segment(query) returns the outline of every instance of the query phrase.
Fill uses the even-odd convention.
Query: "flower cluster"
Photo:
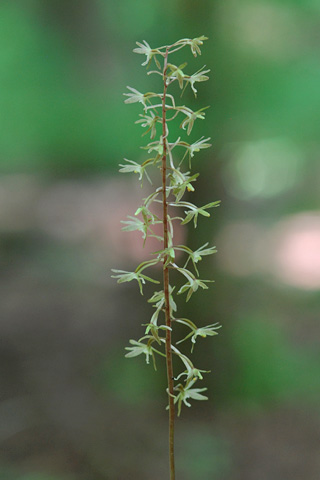
[[[122,283],[136,280],[142,295],[145,282],[161,283],[143,273],[147,269],[159,264],[163,271],[163,287],[154,292],[148,301],[152,305],[153,311],[148,322],[143,324],[145,328],[144,335],[137,341],[131,339],[126,357],[144,356],[148,364],[151,357],[155,368],[155,356],[159,355],[167,358],[169,411],[176,403],[179,416],[183,405],[190,407],[189,400],[204,400],[208,398],[201,393],[207,389],[195,387],[196,382],[203,380],[203,374],[207,372],[195,367],[192,361],[173,344],[171,338],[172,328],[189,330],[175,345],[191,340],[191,353],[198,339],[216,336],[220,327],[216,322],[202,327],[188,319],[179,317],[175,295],[186,295],[186,302],[200,289],[208,290],[208,284],[214,280],[204,280],[199,278],[198,266],[203,257],[216,253],[216,248],[206,243],[194,250],[184,245],[175,244],[174,227],[175,222],[179,222],[183,225],[190,223],[196,228],[200,217],[210,217],[209,210],[219,206],[220,202],[216,200],[199,207],[183,199],[186,194],[194,192],[199,173],[191,173],[191,162],[197,153],[212,146],[204,136],[192,143],[179,139],[169,142],[169,122],[180,116],[180,129],[190,136],[196,122],[205,118],[206,107],[194,111],[186,105],[178,105],[173,96],[166,91],[175,81],[183,93],[189,85],[196,97],[197,91],[195,84],[207,81],[210,70],[203,67],[191,75],[186,71],[187,63],[176,65],[168,60],[169,55],[185,47],[190,47],[193,56],[201,55],[201,47],[207,38],[202,36],[193,39],[185,38],[170,45],[153,48],[145,41],[138,43],[134,53],[145,55],[145,59],[142,65],[149,67],[153,60],[156,68],[147,73],[161,75],[163,83],[163,91],[159,93],[153,92],[142,93],[134,88],[128,87],[129,93],[125,93],[127,104],[140,103],[144,109],[137,122],[144,130],[143,135],[150,134],[150,142],[142,147],[150,156],[141,163],[126,159],[119,172],[138,174],[141,182],[145,176],[152,184],[148,171],[159,169],[159,177],[163,182],[142,203],[133,215],[123,222],[125,231],[141,231],[144,243],[150,235],[159,241],[160,249],[152,254],[151,260],[143,261],[133,272],[113,270],[118,283]],[[176,287],[170,285],[169,273],[174,270],[180,274],[183,281]],[[175,378],[172,369],[172,355],[179,357],[182,370]],[[176,258],[178,252],[185,257],[182,265],[178,265]],[[161,223],[163,234],[155,234],[154,227]],[[159,202],[163,208],[163,219],[157,216]],[[189,161],[189,169],[184,168],[183,161],[187,157]]]

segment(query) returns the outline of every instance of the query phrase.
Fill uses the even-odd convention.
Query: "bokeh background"
[[[211,81],[200,85],[196,102],[188,91],[184,101],[199,108],[209,104],[206,122],[198,122],[192,134],[193,142],[203,135],[212,137],[213,149],[202,152],[193,167],[201,173],[192,201],[199,204],[221,199],[222,205],[209,220],[200,220],[199,229],[182,233],[195,248],[209,240],[219,251],[200,266],[204,277],[216,279],[211,291],[198,293],[181,311],[203,325],[217,321],[223,325],[219,336],[197,344],[194,354],[200,367],[213,370],[205,379],[211,399],[184,410],[177,424],[177,476],[186,480],[318,480],[320,468],[320,355],[319,351],[320,261],[319,115],[320,107],[320,4],[318,0],[222,0],[2,0],[0,4],[0,289],[0,386],[0,480],[161,480],[168,477],[165,373],[162,365],[156,374],[142,359],[124,359],[124,350],[129,338],[139,338],[152,310],[138,294],[137,284],[118,285],[110,277],[110,268],[132,269],[143,256],[140,237],[122,232],[120,221],[134,212],[144,194],[136,178],[118,173],[118,164],[125,157],[138,161],[144,158],[141,126],[133,124],[141,109],[123,104],[126,84],[147,92],[154,78],[146,76],[141,57],[131,53],[136,41],[146,40],[154,47],[185,37],[208,36],[202,57],[195,59],[185,50],[191,73],[205,64],[211,69]]]

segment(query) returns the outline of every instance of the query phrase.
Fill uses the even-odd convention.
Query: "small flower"
[[[210,137],[206,138],[205,139],[203,135],[199,140],[190,145],[189,144],[188,150],[191,158],[195,157],[194,156],[194,153],[196,153],[200,151],[200,149],[204,149],[209,148],[212,146],[210,143],[204,143],[210,140]]]
[[[160,282],[149,277],[144,275],[138,271],[134,272],[129,272],[120,270],[112,269],[112,272],[116,273],[118,275],[112,275],[112,278],[118,278],[117,283],[120,283],[129,282],[133,280],[137,280],[139,287],[141,295],[143,295],[143,291],[142,286],[147,282],[145,281],[149,281],[153,283],[159,284]]]
[[[140,103],[144,106],[144,111],[146,111],[147,107],[146,103],[151,98],[158,95],[152,92],[148,92],[144,94],[135,89],[131,87],[127,86],[127,88],[133,93],[124,93],[123,95],[129,97],[123,102],[127,104],[135,103],[139,102]]]
[[[205,327],[199,328],[196,330],[191,339],[191,340],[194,344],[196,342],[196,338],[197,336],[201,336],[203,338],[210,336],[218,335],[218,333],[214,330],[221,328],[221,326],[216,323],[217,324],[212,324]]]
[[[172,64],[168,64],[168,68],[172,71],[170,73],[169,71],[168,77],[173,79],[177,79],[179,84],[180,88],[183,89],[183,82],[186,76],[187,75],[183,72],[183,68],[188,64],[186,63],[183,64],[179,66],[177,66]]]
[[[124,101],[128,104],[131,103],[141,102],[145,107],[145,101],[144,94],[143,94],[137,90],[131,87],[127,86],[127,88],[133,93],[125,93],[124,95],[128,97],[130,97]]]
[[[124,231],[141,231],[145,236],[146,234],[146,227],[144,222],[137,218],[136,217],[128,216],[127,218],[130,220],[122,221],[120,222],[126,225],[126,226],[121,229]]]
[[[182,383],[178,385],[173,389],[179,391],[178,395],[175,396],[174,401],[175,404],[178,403],[178,416],[180,416],[182,403],[184,403],[187,407],[191,407],[191,404],[187,401],[188,399],[201,400],[206,400],[209,398],[199,393],[207,390],[207,388],[191,388],[193,385],[195,381],[191,381],[187,387],[183,387]]]
[[[196,209],[189,210],[189,212],[184,212],[186,213],[186,217],[185,218],[181,224],[185,224],[189,222],[193,219],[195,229],[197,226],[197,222],[198,214],[200,214],[203,216],[210,217],[210,215],[206,210],[209,208],[211,208],[219,206],[220,202],[221,201],[215,201],[217,202],[212,202],[202,207],[194,208]]]
[[[201,55],[201,51],[199,47],[202,45],[203,45],[203,41],[207,40],[208,38],[204,36],[203,36],[192,39],[191,39],[186,43],[189,43],[191,48],[192,54],[195,56],[193,57],[197,57],[197,54]]]
[[[208,289],[208,286],[204,284],[206,283],[213,282],[212,280],[202,280],[194,278],[190,280],[185,284],[181,287],[177,293],[180,294],[187,292],[186,302],[187,301],[188,302],[191,297],[193,293],[195,293],[198,289],[200,287],[203,289]]]
[[[185,80],[189,82],[192,90],[193,90],[195,98],[196,96],[197,98],[197,91],[193,84],[196,82],[201,82],[206,81],[210,78],[204,74],[210,72],[210,70],[204,70],[202,69],[206,67],[205,66],[198,71],[189,77],[185,79]]]
[[[149,182],[152,184],[151,180],[146,170],[146,168],[151,162],[152,161],[148,160],[140,164],[131,160],[124,158],[124,160],[129,163],[125,165],[120,164],[119,166],[122,167],[119,171],[119,172],[124,173],[131,173],[131,172],[139,174],[139,180],[143,180],[143,175],[145,174]]]
[[[143,137],[145,135],[151,130],[151,133],[150,138],[153,139],[156,135],[156,124],[159,120],[160,118],[159,116],[155,116],[153,112],[152,111],[150,116],[146,115],[141,115],[141,114],[138,116],[143,117],[135,122],[136,124],[141,123],[142,128],[143,127],[148,127],[148,129],[143,133]]]
[[[126,350],[129,350],[129,353],[128,353],[124,356],[128,358],[135,357],[141,354],[145,354],[146,356],[146,363],[149,364],[149,359],[150,355],[153,355],[152,349],[151,345],[147,344],[145,344],[142,342],[133,340],[129,340],[129,343],[134,346],[130,347],[125,347]]]
[[[187,142],[181,141],[178,142],[178,145],[184,148],[185,148],[185,154],[184,154],[180,163],[181,164],[185,158],[188,153],[189,155],[189,168],[191,168],[191,158],[195,157],[194,156],[194,153],[197,153],[202,149],[210,148],[212,145],[209,143],[204,143],[211,139],[210,137],[206,138],[205,139],[203,135],[200,139],[192,144],[188,144]]]
[[[162,309],[165,302],[165,295],[163,290],[159,291],[155,291],[151,298],[148,301],[148,303],[155,303],[155,308],[160,309]],[[173,298],[172,294],[174,289],[170,285],[169,288],[169,299],[170,307],[173,311],[177,311],[177,306],[173,299]]]
[[[134,53],[142,54],[146,55],[146,60],[140,65],[144,66],[149,65],[153,57],[155,60],[156,64],[158,68],[161,68],[160,64],[156,57],[156,54],[160,54],[162,55],[160,51],[157,49],[152,49],[148,43],[144,40],[143,39],[143,44],[136,42],[139,48],[132,49]]]
[[[180,201],[184,194],[186,190],[193,193],[194,189],[191,183],[195,181],[200,174],[196,174],[189,176],[190,171],[185,173],[181,172],[179,168],[176,169],[172,169],[171,178],[171,185],[173,188],[173,192],[176,197],[176,201]]]
[[[174,379],[177,380],[183,376],[184,376],[188,377],[186,379],[187,385],[188,383],[188,382],[198,379],[198,378],[202,380],[203,378],[202,373],[210,373],[209,371],[201,370],[198,369],[193,367],[194,368],[190,368],[178,375],[178,377]]]
[[[188,127],[187,130],[187,134],[190,135],[196,119],[204,119],[206,114],[202,112],[209,107],[205,107],[201,109],[195,112],[194,112],[188,108],[181,109],[181,110],[186,116],[186,117],[182,122],[180,126],[180,128],[181,128],[185,130],[186,125]]]
[[[191,340],[193,344],[192,347],[191,352],[192,352],[198,336],[204,338],[208,336],[214,336],[219,334],[215,331],[220,328],[222,326],[217,323],[211,324],[204,327],[202,327],[198,328],[191,320],[187,319],[176,319],[177,322],[183,324],[187,326],[191,329],[191,332],[185,337],[181,340],[176,343],[179,344],[191,337]]]
[[[189,202],[170,203],[170,205],[178,207],[184,207],[189,209],[189,211],[185,211],[186,216],[185,219],[180,223],[183,225],[188,223],[192,220],[193,220],[195,229],[197,227],[197,223],[198,215],[200,214],[207,217],[210,217],[210,215],[206,210],[210,208],[217,207],[220,205],[220,201],[216,201],[208,204],[202,207],[197,207],[191,203]]]
[[[208,336],[214,336],[219,334],[215,331],[220,328],[222,327],[216,323],[206,326],[207,327],[198,328],[194,331],[192,336],[191,338],[191,342],[193,343],[191,351],[193,351],[194,346],[196,342],[197,337],[199,336],[203,338],[205,338]]]
[[[199,36],[201,37],[193,38],[195,39],[185,38],[180,40],[173,45],[174,46],[180,46],[190,45],[192,53],[196,58],[197,54],[201,55],[201,51],[199,47],[204,43],[202,42],[208,39],[208,38],[204,36]]]
[[[155,220],[156,216],[145,215],[142,222],[138,217],[127,216],[128,220],[120,222],[125,225],[121,230],[129,232],[134,231],[138,231],[142,232],[143,236],[142,237],[145,243],[148,236],[158,238],[152,231],[151,226],[160,222]]]
[[[148,43],[144,40],[143,42],[144,44],[137,42],[135,43],[140,47],[138,48],[133,49],[134,54],[135,53],[142,54],[145,54],[147,58],[146,59],[144,63],[142,63],[142,66],[148,65],[151,60],[153,55],[152,54],[152,49]]]
[[[163,154],[163,137],[161,136],[159,140],[159,141],[152,142],[145,146],[140,148],[147,150],[149,154],[150,153],[153,151],[156,151],[157,153],[157,158],[162,156]]]
[[[185,249],[189,255],[189,256],[184,266],[184,268],[185,268],[190,260],[191,260],[196,271],[199,276],[199,273],[196,266],[197,263],[202,260],[202,256],[212,255],[213,254],[217,252],[216,247],[214,247],[204,248],[208,246],[208,242],[198,249],[194,251],[190,249],[186,248]]]

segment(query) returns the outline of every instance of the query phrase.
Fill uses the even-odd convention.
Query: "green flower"
[[[182,47],[186,45],[190,45],[192,53],[196,58],[197,54],[201,55],[201,51],[199,47],[204,43],[202,42],[208,39],[208,38],[202,35],[202,36],[193,39],[185,38],[178,41],[174,44],[173,43],[172,47],[179,46],[175,51]]]
[[[208,287],[205,283],[214,282],[211,280],[202,280],[194,278],[192,278],[185,284],[181,287],[177,293],[180,294],[187,292],[186,302],[187,301],[188,302],[191,297],[193,293],[195,293],[198,289],[200,287],[203,289],[208,289]]]
[[[193,322],[188,319],[176,319],[177,322],[183,324],[187,326],[191,329],[191,332],[185,337],[181,340],[176,343],[179,344],[191,337],[192,346],[191,351],[192,353],[197,337],[207,338],[205,337],[209,336],[214,336],[219,334],[215,331],[220,328],[222,326],[217,323],[211,324],[204,327],[198,328]]]
[[[195,153],[199,152],[202,149],[210,148],[212,146],[210,143],[206,143],[210,138],[211,137],[206,138],[205,139],[203,135],[200,139],[192,144],[186,143],[188,142],[180,141],[176,144],[182,147],[186,150],[184,155],[180,163],[181,164],[188,153],[189,155],[189,168],[191,168],[191,158],[193,158]]]
[[[144,132],[142,136],[146,135],[151,129],[151,133],[150,137],[151,139],[155,138],[156,134],[156,124],[160,118],[159,116],[155,116],[153,112],[150,112],[152,116],[145,115],[141,115],[141,114],[138,116],[143,117],[135,122],[136,124],[141,123],[142,128],[143,127],[148,127],[148,129]]]
[[[194,112],[190,109],[186,107],[180,107],[180,109],[186,116],[186,117],[182,122],[180,126],[184,131],[187,126],[187,134],[190,135],[196,119],[204,119],[206,114],[202,112],[209,107],[205,107],[195,112]]]
[[[172,169],[172,172],[170,176],[171,180],[171,185],[173,192],[176,197],[176,201],[180,201],[184,194],[186,189],[189,192],[193,192],[194,188],[191,183],[195,181],[200,174],[196,174],[189,176],[190,172],[182,173],[179,168],[176,169]]]
[[[155,303],[155,308],[159,309],[163,309],[165,302],[165,295],[163,290],[159,291],[156,291],[148,301],[148,303]],[[177,311],[177,306],[173,299],[173,298],[172,294],[174,289],[170,285],[169,288],[169,299],[170,307],[172,311]]]
[[[147,227],[144,222],[137,218],[135,217],[129,216],[126,218],[130,219],[125,221],[120,221],[126,226],[122,227],[123,232],[124,231],[138,231],[142,232],[145,237],[147,232]]]
[[[188,253],[189,256],[184,266],[185,269],[187,265],[190,260],[191,260],[195,269],[197,273],[198,276],[199,274],[196,264],[200,261],[202,260],[202,256],[212,255],[213,254],[217,252],[216,247],[212,247],[206,248],[208,246],[208,242],[198,249],[194,251],[185,246],[182,246],[178,248]]]
[[[133,93],[124,93],[123,95],[129,97],[123,102],[127,104],[136,103],[141,103],[144,107],[145,112],[147,108],[147,107],[146,103],[149,102],[150,103],[149,99],[159,95],[152,92],[148,92],[144,94],[135,89],[131,87],[127,86],[127,88]]]
[[[210,137],[206,138],[205,139],[203,135],[199,140],[188,146],[190,147],[188,149],[191,159],[192,157],[193,159],[195,151],[196,153],[198,152],[202,149],[210,148],[212,145],[209,143],[204,143],[210,140]]]
[[[130,220],[120,221],[126,226],[122,227],[122,231],[139,231],[143,233],[144,245],[148,236],[161,240],[163,238],[154,234],[150,226],[157,224],[161,223],[161,222],[156,215],[152,214],[148,208],[144,206],[142,206],[137,209],[135,217],[129,216],[126,217]],[[136,217],[140,213],[142,213],[143,221]]]
[[[168,64],[168,69],[169,67],[170,71],[168,74],[168,77],[173,79],[177,79],[179,84],[180,88],[183,89],[183,82],[186,75],[183,71],[183,69],[187,64],[188,63],[181,64],[183,65],[177,66],[172,64]]]
[[[188,84],[189,83],[193,92],[195,97],[197,97],[197,91],[194,85],[194,83],[199,82],[201,82],[209,80],[209,77],[205,74],[210,72],[210,69],[206,70],[202,70],[206,67],[204,65],[203,67],[193,74],[191,75],[184,75],[184,79],[186,83],[183,91],[181,96],[183,95]]]
[[[157,49],[152,49],[148,43],[144,40],[143,39],[143,44],[136,42],[139,48],[132,49],[134,53],[142,54],[146,55],[146,60],[140,65],[144,66],[149,65],[153,57],[155,60],[155,62],[158,68],[161,68],[160,64],[157,58],[156,59],[156,54],[163,54]]]
[[[189,41],[187,43],[190,45],[192,53],[195,56],[193,57],[197,57],[197,54],[201,55],[201,53],[200,46],[203,45],[203,41],[207,40],[209,38],[202,35],[203,36],[192,39],[189,39]]]
[[[211,69],[205,70],[202,69],[206,67],[204,65],[200,70],[193,74],[189,77],[185,78],[186,81],[190,83],[191,89],[193,90],[195,98],[196,96],[197,98],[197,91],[193,84],[196,82],[201,82],[209,80],[209,77],[204,73],[209,73]]]
[[[163,154],[163,137],[161,136],[159,140],[159,141],[152,142],[145,146],[140,148],[147,150],[149,154],[150,153],[153,151],[156,151],[157,153],[157,159],[160,155],[160,158]]]
[[[138,356],[142,354],[146,354],[146,363],[149,364],[149,359],[150,355],[153,355],[152,346],[148,344],[144,344],[143,342],[137,341],[130,339],[129,343],[134,346],[130,347],[126,347],[124,348],[130,352],[125,355],[125,357],[129,358]]]
[[[201,400],[208,400],[208,397],[205,396],[200,393],[207,390],[207,388],[191,388],[195,382],[196,381],[191,381],[187,387],[185,387],[181,384],[177,385],[174,389],[174,390],[179,392],[178,394],[174,396],[174,404],[178,403],[178,416],[180,416],[182,404],[183,402],[187,407],[191,407],[191,405],[188,401],[188,399]]]
[[[204,289],[208,289],[208,287],[204,284],[214,282],[211,280],[201,280],[196,278],[194,274],[185,268],[179,267],[175,264],[171,265],[182,274],[186,279],[187,277],[188,282],[181,287],[177,293],[177,294],[181,294],[187,292],[186,302],[187,300],[188,302],[193,293],[197,291],[199,287],[203,288]]]
[[[142,354],[146,355],[146,363],[149,364],[149,359],[152,355],[154,369],[156,370],[155,353],[165,357],[165,354],[152,347],[152,343],[156,340],[152,335],[146,335],[137,341],[131,339],[129,342],[132,346],[130,347],[125,347],[125,349],[129,351],[124,357],[130,358],[138,356]],[[147,343],[144,343],[143,340],[147,340]]]
[[[182,376],[186,376],[186,382],[187,386],[190,382],[198,379],[203,380],[202,372],[203,373],[210,373],[210,371],[200,370],[196,368],[193,367],[185,371],[178,375],[178,377],[174,379],[176,380],[180,379]]]
[[[124,160],[129,163],[125,165],[120,164],[120,167],[122,167],[119,171],[122,173],[135,173],[139,174],[139,180],[143,180],[143,175],[145,174],[149,182],[152,184],[152,182],[148,174],[147,175],[146,167],[152,163],[153,163],[154,159],[149,159],[144,162],[140,164],[131,160],[124,158]]]
[[[200,214],[207,217],[210,217],[210,215],[206,210],[210,208],[217,207],[219,206],[220,202],[221,201],[216,201],[205,205],[205,206],[201,207],[197,207],[191,203],[189,202],[170,203],[170,205],[178,207],[184,207],[189,209],[189,211],[185,211],[186,216],[185,219],[180,224],[184,225],[188,223],[193,220],[195,229],[197,227],[197,223],[198,215]]]
[[[120,283],[129,282],[133,280],[137,280],[139,287],[141,295],[143,295],[143,291],[142,287],[146,282],[147,281],[154,283],[159,284],[160,282],[144,275],[139,271],[131,272],[124,271],[120,270],[112,269],[112,272],[116,273],[118,275],[112,275],[112,278],[118,278],[117,283]]]

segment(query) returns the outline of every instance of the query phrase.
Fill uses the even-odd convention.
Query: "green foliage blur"
[[[123,103],[126,85],[145,91],[156,88],[141,63],[141,57],[132,53],[136,41],[146,40],[153,48],[186,37],[209,36],[196,63],[190,54],[190,71],[205,66],[211,70],[209,81],[199,85],[197,99],[187,90],[185,102],[198,108],[209,105],[205,122],[194,126],[193,141],[201,136],[210,137],[214,148],[199,154],[196,204],[203,205],[212,200],[223,200],[208,225],[201,221],[196,234],[190,226],[187,244],[196,248],[212,239],[218,251],[213,260],[200,266],[204,278],[214,278],[214,286],[191,299],[181,316],[203,318],[203,325],[220,322],[219,336],[195,347],[198,365],[212,363],[212,374],[205,379],[210,399],[207,405],[186,410],[178,427],[178,468],[183,479],[250,480],[260,465],[270,464],[263,479],[292,480],[317,478],[315,441],[319,425],[319,397],[320,226],[319,149],[320,73],[319,50],[320,5],[318,0],[222,0],[68,0],[2,0],[0,6],[0,264],[3,269],[0,282],[4,295],[0,310],[0,334],[5,340],[0,350],[3,397],[0,402],[0,418],[5,420],[0,440],[0,480],[116,480],[132,478],[166,478],[166,454],[165,369],[160,365],[156,374],[140,359],[124,359],[124,349],[130,337],[139,337],[140,323],[148,323],[149,306],[141,306],[137,289],[113,285],[108,272],[120,261],[135,264],[135,242],[121,243],[120,220],[134,213],[133,201],[144,193],[117,172],[123,157],[139,162],[143,156],[139,147],[147,143],[140,125],[135,125],[140,109]]]

